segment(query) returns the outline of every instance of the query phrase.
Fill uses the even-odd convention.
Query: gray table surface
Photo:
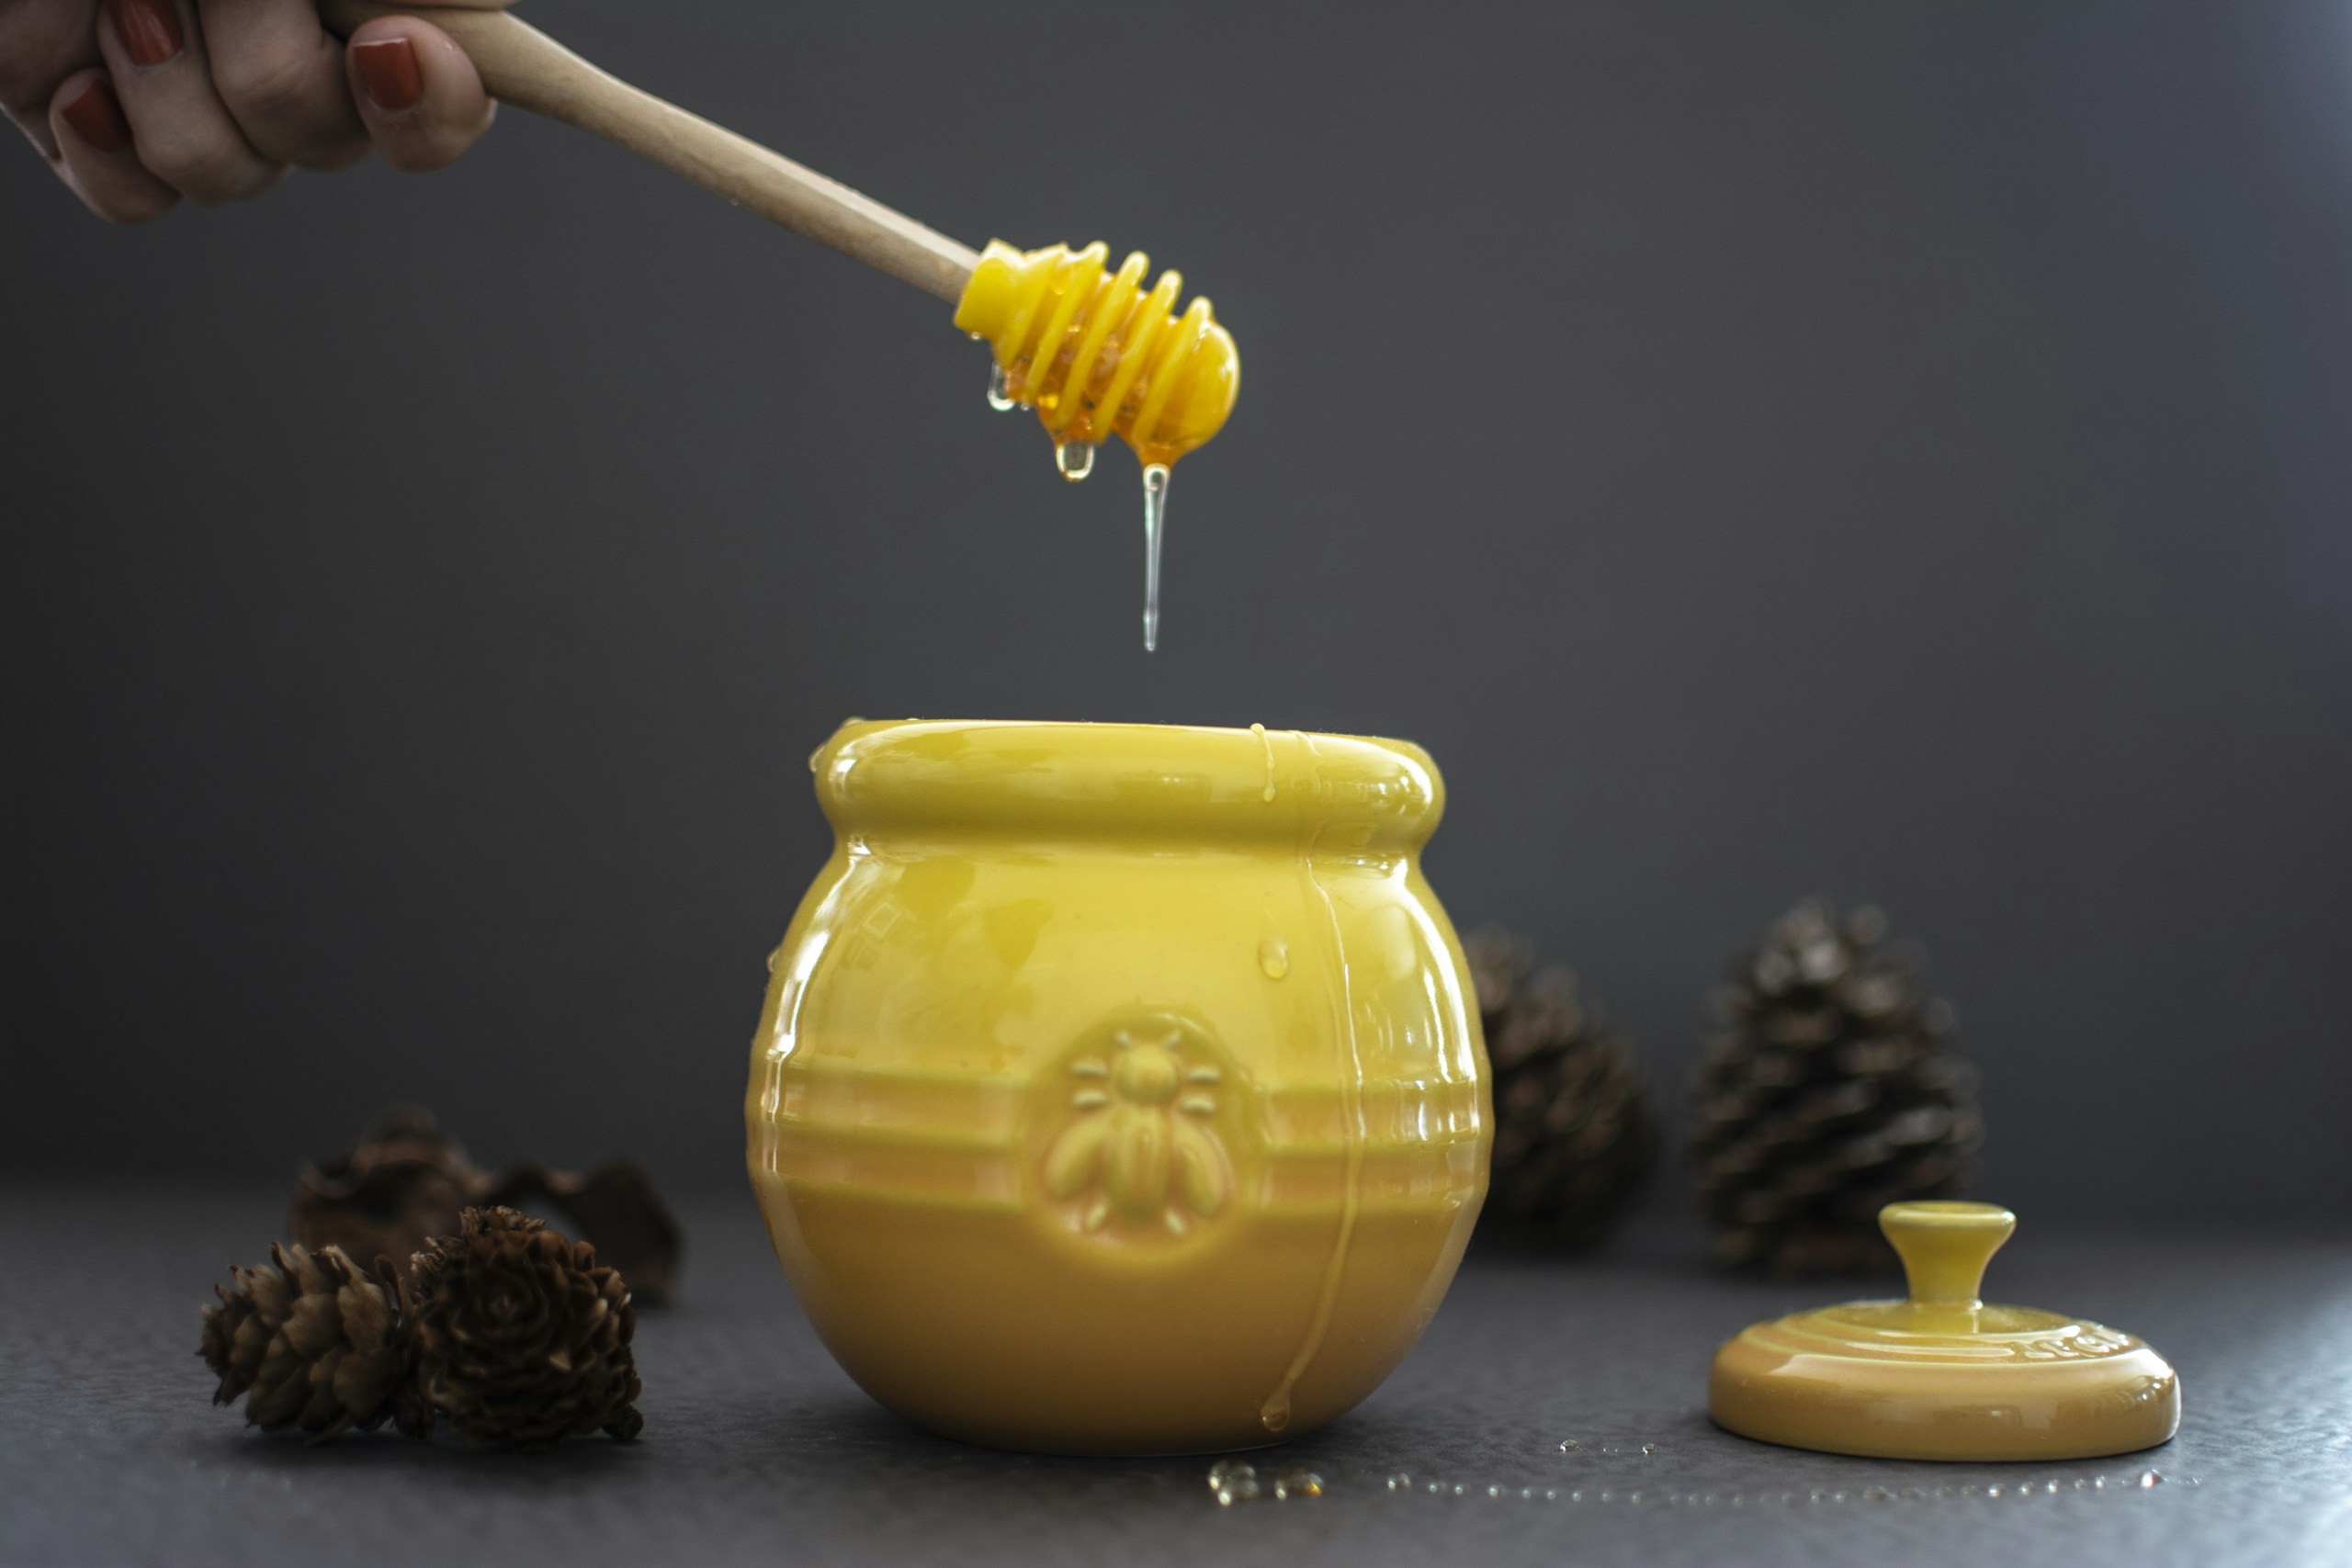
[[[634,1445],[583,1439],[547,1457],[474,1452],[380,1434],[313,1448],[258,1435],[208,1402],[209,1377],[194,1355],[198,1306],[227,1262],[261,1257],[280,1216],[275,1192],[174,1189],[94,1190],[12,1182],[0,1196],[0,1556],[6,1564],[453,1563],[2352,1563],[2352,1236],[2098,1236],[2028,1224],[1995,1266],[1997,1297],[2079,1313],[2144,1335],[2184,1376],[2186,1424],[2174,1444],[2141,1456],[2075,1463],[1939,1466],[1839,1459],[1755,1445],[1712,1428],[1702,1411],[1704,1367],[1713,1343],[1748,1320],[1821,1301],[1820,1290],[1722,1279],[1702,1267],[1695,1235],[1651,1230],[1583,1262],[1476,1253],[1421,1345],[1374,1398],[1330,1427],[1253,1458],[1261,1475],[1305,1465],[1322,1477],[1319,1499],[1218,1504],[1205,1482],[1210,1460],[1090,1461],[999,1453],[927,1437],[873,1404],[834,1367],[792,1303],[747,1198],[686,1206],[691,1249],[681,1304],[640,1316],[646,1434]]]

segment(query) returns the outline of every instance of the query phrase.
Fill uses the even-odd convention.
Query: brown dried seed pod
[[[248,1421],[268,1431],[299,1429],[316,1441],[350,1428],[371,1429],[398,1414],[406,1398],[411,1364],[409,1341],[395,1285],[389,1276],[370,1276],[334,1247],[314,1253],[299,1245],[273,1247],[273,1264],[232,1269],[234,1289],[215,1287],[219,1301],[205,1307],[199,1354],[220,1379],[214,1403],[231,1404],[243,1394]]]
[[[297,1242],[314,1250],[332,1245],[368,1266],[382,1256],[404,1272],[413,1256],[435,1235],[455,1234],[462,1209],[480,1201],[491,1179],[473,1165],[462,1145],[421,1108],[401,1106],[389,1112],[347,1152],[306,1165],[298,1177],[288,1224]]]
[[[569,1436],[603,1430],[619,1438],[635,1438],[643,1424],[633,1402],[642,1390],[630,1350],[636,1319],[628,1287],[616,1271],[598,1265],[592,1247],[570,1241],[537,1220],[509,1208],[466,1210],[458,1235],[437,1238],[418,1256],[409,1286],[410,1318],[415,1337],[418,1389],[430,1413],[446,1419],[469,1445],[502,1443],[525,1450],[549,1449]]]
[[[1496,1129],[1483,1229],[1507,1239],[1566,1247],[1591,1246],[1622,1217],[1653,1161],[1657,1134],[1642,1083],[1624,1042],[1582,1005],[1572,973],[1559,966],[1532,971],[1529,948],[1510,933],[1490,928],[1472,933],[1465,942],[1493,1075]]]
[[[299,1175],[288,1223],[296,1240],[313,1249],[333,1244],[363,1264],[386,1256],[405,1274],[414,1255],[435,1236],[456,1235],[464,1208],[547,1204],[628,1281],[636,1302],[659,1304],[673,1299],[682,1250],[682,1234],[642,1168],[628,1159],[612,1158],[584,1172],[563,1171],[526,1160],[494,1176],[474,1165],[461,1144],[421,1107],[400,1107],[389,1112],[349,1150],[306,1165]]]
[[[1970,1069],[1946,1053],[1951,1010],[1920,992],[1917,953],[1884,942],[1887,923],[1878,910],[1863,908],[1839,923],[1824,902],[1810,899],[1775,921],[1761,946],[1739,958],[1717,1006],[1723,1027],[1706,1047],[1694,1098],[1690,1153],[1698,1197],[1715,1231],[1718,1259],[1786,1275],[1893,1269],[1896,1260],[1876,1227],[1877,1211],[1889,1201],[1955,1196],[1962,1190],[1981,1130]]]

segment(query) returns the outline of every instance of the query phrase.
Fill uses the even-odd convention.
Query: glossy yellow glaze
[[[1168,464],[1210,439],[1226,422],[1238,392],[1238,350],[1204,297],[1194,299],[1180,318],[1173,312],[1182,277],[1170,269],[1147,292],[1143,286],[1149,261],[1134,252],[1114,274],[1107,268],[1107,249],[1099,242],[1075,252],[1060,244],[1025,254],[991,241],[968,281],[955,315],[956,325],[990,344],[1010,397],[1035,409],[1057,444],[1102,442],[1114,431],[1128,441],[1145,465]]]
[[[2172,1438],[2179,1421],[2179,1384],[2173,1370],[2143,1341],[2098,1325],[2033,1309],[1985,1304],[1978,1299],[1984,1269],[2016,1226],[2009,1211],[1981,1203],[1927,1201],[1887,1205],[1881,1225],[1905,1261],[1910,1290],[1908,1300],[1850,1303],[1752,1325],[1718,1349],[1710,1379],[1711,1414],[1721,1426],[1745,1436],[1795,1447],[1876,1457],[1956,1461],[2042,1461],[2104,1456],[2151,1448]]]
[[[1406,743],[1291,732],[1131,726],[908,721],[847,724],[811,760],[837,844],[775,956],[747,1092],[750,1169],[780,1259],[814,1326],[851,1376],[879,1401],[936,1432],[995,1445],[1063,1452],[1197,1452],[1261,1445],[1309,1431],[1368,1395],[1411,1347],[1450,1283],[1485,1192],[1491,1116],[1476,1009],[1458,943],[1417,862],[1442,809],[1442,781],[1426,753]]]

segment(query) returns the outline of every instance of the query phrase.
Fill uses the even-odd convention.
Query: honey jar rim
[[[845,722],[811,759],[820,807],[844,837],[925,831],[1001,832],[1167,840],[1282,840],[1316,852],[1378,858],[1412,852],[1426,840],[1442,817],[1442,778],[1428,752],[1411,741],[1264,728],[1021,720],[861,719]]]

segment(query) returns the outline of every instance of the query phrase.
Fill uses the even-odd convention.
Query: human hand
[[[292,166],[334,170],[363,159],[372,147],[398,169],[428,170],[448,164],[488,127],[494,108],[471,62],[445,31],[414,17],[369,20],[343,42],[324,30],[311,0],[0,0],[0,104],[92,212],[115,222],[140,222],[162,216],[184,197],[202,206],[243,199],[274,186]]]

